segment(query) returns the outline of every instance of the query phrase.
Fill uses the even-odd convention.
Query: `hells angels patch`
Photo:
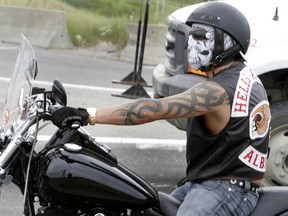
[[[256,82],[260,83],[262,86],[262,84],[258,77],[247,67],[245,67],[240,73],[234,97],[232,106],[231,117],[244,117],[248,116],[249,110],[249,105],[250,95],[253,83]]]
[[[251,139],[261,138],[265,136],[268,133],[269,129],[269,125],[271,118],[270,110],[268,101],[262,101],[256,106],[255,106],[250,115],[249,124],[249,134]]]

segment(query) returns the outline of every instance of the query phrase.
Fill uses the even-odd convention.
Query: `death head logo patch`
[[[265,136],[268,133],[270,125],[271,116],[270,109],[268,101],[262,101],[253,109],[250,115],[250,128],[249,132],[251,140],[252,139],[261,138]]]

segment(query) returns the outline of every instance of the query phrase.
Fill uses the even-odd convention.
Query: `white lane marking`
[[[121,92],[125,91],[125,89],[109,88],[96,86],[80,85],[74,84],[62,83],[64,87],[68,88],[83,89],[99,91],[112,92]],[[40,81],[34,81],[35,84],[37,84],[45,86],[52,86],[52,82]],[[3,81],[10,81],[10,78],[0,77],[0,80]],[[151,96],[149,97],[153,97],[153,92],[146,92]]]
[[[95,137],[96,141],[100,143],[108,143],[115,144],[113,143],[126,144],[130,145],[135,143],[136,147],[136,148],[143,149],[159,149],[176,150],[181,151],[185,150],[186,144],[186,140],[176,139],[157,139],[137,138],[128,138],[120,137],[116,138],[110,137]],[[49,140],[51,136],[45,135],[39,135],[38,138],[39,141],[43,141],[44,142]]]
[[[18,50],[20,46],[20,43],[19,46],[0,46],[0,50]]]
[[[0,77],[0,80],[3,81],[8,81],[6,82],[10,81],[10,78]]]
[[[108,88],[104,87],[92,86],[84,85],[80,85],[72,84],[62,83],[64,87],[69,88],[84,89],[100,91],[108,91],[112,92],[111,91],[121,92],[125,89]],[[38,84],[48,86],[52,86],[52,82],[39,81],[35,81],[35,84]]]

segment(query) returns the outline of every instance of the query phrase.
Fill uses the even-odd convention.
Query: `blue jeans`
[[[213,216],[246,216],[250,215],[256,206],[258,201],[259,196],[258,194],[244,189],[236,185],[232,185],[226,181],[216,180],[210,180],[199,183],[195,183],[187,182],[183,185],[177,188],[171,195],[182,202],[180,208],[178,209],[177,216],[202,216],[206,215]]]

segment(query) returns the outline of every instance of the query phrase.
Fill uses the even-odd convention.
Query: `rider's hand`
[[[88,120],[89,116],[87,110],[82,108],[78,108],[66,107],[62,107],[52,112],[51,117],[53,124],[60,128],[64,128],[73,124],[80,124],[81,126],[86,125],[88,124]]]

